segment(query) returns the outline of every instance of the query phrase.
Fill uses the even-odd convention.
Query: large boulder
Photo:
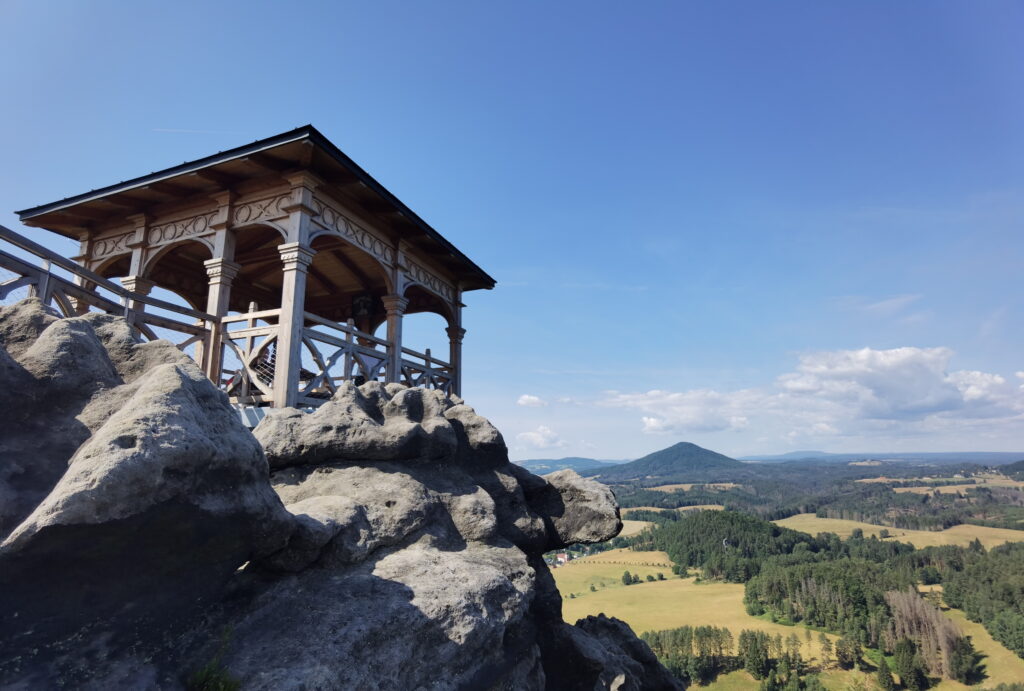
[[[610,539],[622,525],[610,490],[568,471],[540,478],[509,462],[504,441],[493,425],[455,397],[393,384],[342,385],[335,396],[314,412],[272,410],[253,435],[196,365],[167,342],[138,343],[123,320],[99,314],[60,320],[39,305],[30,301],[0,312],[0,395],[12,413],[0,421],[0,675],[0,687],[176,689],[236,681],[248,689],[542,689],[673,689],[647,647],[620,622],[604,619],[574,627],[561,620],[561,599],[542,555],[557,546]]]
[[[272,468],[319,463],[332,460],[434,460],[452,457],[456,451],[458,442],[454,429],[443,414],[451,404],[439,391],[399,387],[392,396],[384,385],[375,382],[358,387],[346,381],[341,385],[333,397],[311,414],[294,409],[270,410],[254,432],[263,445]]]
[[[545,666],[549,688],[570,689],[581,691],[599,691],[607,689],[618,691],[679,691],[686,688],[661,665],[647,644],[638,638],[626,624],[620,620],[600,614],[579,620],[574,627],[567,624],[557,625],[549,640],[550,650],[557,653],[557,662],[550,661]]]
[[[268,484],[269,471],[263,452],[226,400],[194,363],[167,343],[124,345],[125,322],[100,315],[54,321],[42,330],[35,341],[20,349],[18,363],[1,350],[3,370],[41,390],[23,403],[38,417],[48,415],[33,402],[51,401],[58,390],[66,403],[53,409],[55,430],[76,429],[65,417],[76,410],[82,444],[62,458],[56,453],[74,443],[50,444],[44,426],[30,427],[41,434],[34,446],[46,453],[34,456],[24,430],[5,429],[4,445],[15,452],[2,458],[8,481],[0,485],[18,514],[29,511],[0,543],[0,642],[9,654],[21,651],[18,667],[27,671],[52,665],[55,654],[65,655],[77,632],[98,629],[125,647],[145,643],[147,627],[160,638],[204,605],[220,597],[225,585],[245,562],[283,549],[295,521]],[[121,345],[108,351],[107,342]]]

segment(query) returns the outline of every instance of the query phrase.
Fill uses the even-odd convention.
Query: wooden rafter
[[[349,272],[353,274],[365,290],[369,290],[373,285],[368,276],[350,259],[339,249],[335,248],[330,250],[330,255],[340,262]]]

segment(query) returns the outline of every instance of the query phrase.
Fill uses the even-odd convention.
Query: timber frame
[[[71,288],[61,284],[59,309],[70,314],[98,307],[93,296],[99,287],[110,290],[107,279],[120,278],[123,308],[144,336],[146,307],[155,308],[150,293],[155,286],[177,294],[191,307],[171,317],[187,316],[194,358],[235,403],[244,405],[315,406],[329,398],[340,381],[382,381],[437,388],[456,395],[461,393],[463,291],[493,288],[496,282],[311,126],[306,126],[264,140],[81,195],[18,212],[21,222],[77,240],[81,244]],[[402,316],[431,311],[447,320],[448,360],[402,347]],[[36,244],[4,228],[3,238],[51,262]],[[373,335],[385,323],[386,337]]]

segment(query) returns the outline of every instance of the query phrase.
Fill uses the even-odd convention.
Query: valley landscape
[[[712,689],[821,688],[877,688],[883,657],[896,685],[909,689],[984,689],[1024,682],[1024,614],[1019,590],[1024,566],[1024,534],[1022,470],[1015,454],[937,454],[880,460],[861,455],[807,457],[743,462],[682,442],[632,462],[597,465],[573,458],[581,472],[609,485],[621,503],[625,529],[610,542],[570,551],[576,558],[553,569],[567,622],[602,613],[624,620],[645,639],[682,682]],[[748,649],[757,636],[766,641],[766,660],[759,669]]]

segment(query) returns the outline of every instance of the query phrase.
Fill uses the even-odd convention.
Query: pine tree
[[[876,675],[876,684],[881,691],[895,691],[896,686],[886,659],[883,655],[879,664]]]
[[[831,662],[833,647],[830,640],[825,633],[819,633],[819,641],[821,649],[822,667],[826,668]]]
[[[628,570],[626,570],[623,575],[621,580],[624,585],[631,585],[633,581],[632,580],[632,576]]]

